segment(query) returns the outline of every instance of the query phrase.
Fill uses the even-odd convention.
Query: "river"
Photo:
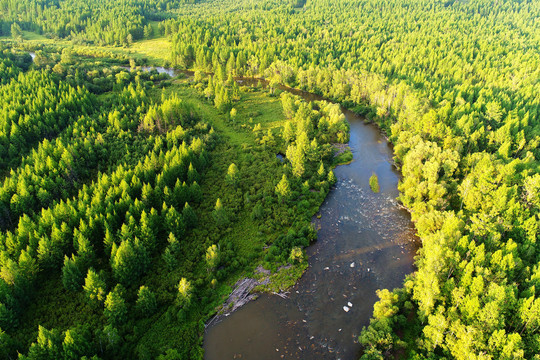
[[[336,167],[334,172],[338,180],[336,185],[330,192],[320,209],[321,218],[317,220],[318,240],[306,250],[309,256],[309,266],[307,270],[285,299],[275,295],[264,294],[227,317],[207,328],[204,340],[205,360],[244,359],[272,360],[277,359],[333,359],[352,360],[358,358],[361,348],[357,340],[362,327],[368,325],[377,298],[376,289],[390,289],[401,286],[406,275],[414,271],[413,261],[419,242],[407,211],[401,208],[395,199],[399,195],[397,186],[400,175],[393,165],[393,150],[376,126],[366,123],[361,117],[350,111],[342,109],[350,124],[350,146],[354,159],[352,163]],[[377,174],[381,191],[375,195],[369,187],[369,178],[373,173]],[[319,96],[293,89],[281,88],[301,96],[308,101],[321,100]],[[157,72],[173,76],[178,73],[171,69],[156,67]],[[252,84],[258,80],[240,78],[239,83]],[[148,71],[155,68],[142,67],[137,69]],[[189,75],[193,72],[182,72]]]
[[[204,344],[205,360],[240,359],[337,359],[350,360],[359,358],[360,349],[357,339],[362,327],[368,325],[377,298],[376,289],[391,289],[401,286],[406,275],[414,271],[413,261],[419,242],[408,212],[400,207],[395,199],[398,195],[397,185],[400,175],[392,164],[393,150],[376,126],[366,123],[358,114],[342,109],[350,124],[350,145],[354,158],[351,164],[339,166],[334,171],[338,180],[320,209],[318,240],[306,250],[309,256],[309,269],[291,290],[287,300],[275,295],[264,294],[206,330]],[[381,192],[374,194],[369,187],[369,179],[373,172],[378,175]],[[308,101],[320,100],[320,96],[282,87],[303,97]]]

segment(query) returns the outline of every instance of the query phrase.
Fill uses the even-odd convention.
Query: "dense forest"
[[[94,358],[201,358],[201,327],[230,288],[227,283],[258,260],[271,270],[291,261],[301,273],[304,264],[302,251],[316,235],[309,221],[335,181],[331,168],[335,160],[332,142],[348,140],[348,125],[338,105],[306,102],[287,93],[271,101],[273,111],[282,112],[283,127],[264,129],[260,122],[246,129],[233,122],[244,116],[235,109],[248,94],[236,84],[219,80],[217,76],[193,83],[172,84],[167,75],[102,67],[100,63],[78,59],[74,54],[39,51],[35,63],[26,71],[15,65],[27,57],[4,51],[5,84],[1,86],[3,156],[0,201],[1,222],[0,321],[3,357],[25,359]],[[241,145],[221,136],[200,114],[209,112],[245,135]],[[245,244],[235,240],[241,230],[258,238]],[[291,162],[281,163],[274,154],[287,153]],[[189,100],[177,95],[182,88]],[[263,91],[259,96],[270,99]]]
[[[310,103],[280,90],[284,85],[316,93],[354,110],[380,126],[394,145],[395,159],[402,173],[399,201],[409,209],[422,245],[416,258],[417,271],[406,278],[402,288],[380,293],[370,325],[360,334],[364,359],[381,359],[393,356],[414,359],[540,359],[540,251],[537,245],[540,216],[540,22],[540,3],[533,1],[310,0],[304,1],[251,0],[185,1],[27,1],[1,1],[0,35],[10,36],[0,60],[0,230],[0,349],[7,358],[49,359],[90,357],[200,358],[204,323],[227,294],[231,280],[260,262],[274,270],[287,261],[300,267],[297,253],[317,236],[309,221],[335,181],[331,167],[337,163],[332,144],[348,142],[348,126],[339,107],[327,102]],[[84,44],[125,45],[162,35],[171,42],[167,61],[178,69],[195,71],[192,79],[169,80],[166,75],[136,71],[133,58],[130,70],[112,66],[114,60],[84,50]],[[70,49],[24,44],[27,31],[70,41]],[[236,77],[266,78],[268,89],[239,86]],[[272,111],[244,109],[245,100],[263,97]],[[33,66],[26,52],[10,49],[39,47]],[[276,152],[286,155],[284,164],[275,158]],[[253,236],[253,244],[237,240]],[[267,115],[280,124],[264,122]],[[119,61],[129,62],[129,53]]]

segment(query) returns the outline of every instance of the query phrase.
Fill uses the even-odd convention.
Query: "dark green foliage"
[[[107,318],[110,324],[117,326],[123,324],[127,320],[128,310],[127,305],[123,297],[124,290],[122,289],[121,285],[117,285],[107,296],[104,303],[104,314]]]
[[[77,291],[81,289],[84,279],[83,271],[81,271],[80,265],[77,257],[73,255],[71,259],[65,256],[64,261],[64,265],[62,269],[62,282],[66,290]]]
[[[136,238],[134,241],[127,239],[123,241],[117,248],[114,243],[111,253],[111,266],[114,277],[119,282],[127,286],[134,284],[140,276],[146,272],[149,264],[149,260],[147,252],[143,244]]]
[[[137,309],[142,316],[147,317],[152,316],[156,310],[157,306],[156,295],[149,288],[145,286],[141,286],[138,291],[136,305]]]

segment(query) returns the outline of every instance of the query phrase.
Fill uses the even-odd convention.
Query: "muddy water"
[[[336,167],[337,185],[329,194],[320,210],[318,241],[307,249],[309,256],[309,268],[285,300],[275,295],[263,295],[223,320],[207,329],[204,344],[206,360],[239,359],[356,359],[361,351],[357,339],[362,327],[368,324],[376,299],[376,289],[400,287],[405,276],[413,271],[413,259],[418,243],[409,214],[400,208],[396,200],[399,174],[392,165],[392,149],[375,126],[364,123],[361,118],[349,111],[344,111],[351,126],[349,144],[354,156],[352,164]],[[378,175],[381,192],[376,194],[369,188],[369,178],[374,172]],[[317,96],[294,91],[309,100],[318,100]]]

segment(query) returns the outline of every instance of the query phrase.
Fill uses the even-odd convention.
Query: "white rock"
[[[354,305],[350,302],[348,302],[348,306],[351,307]]]
[[[349,312],[350,308],[346,306],[343,306],[343,310],[346,312]]]
[[[355,263],[354,262],[350,264],[350,267],[353,268],[355,267]]]

